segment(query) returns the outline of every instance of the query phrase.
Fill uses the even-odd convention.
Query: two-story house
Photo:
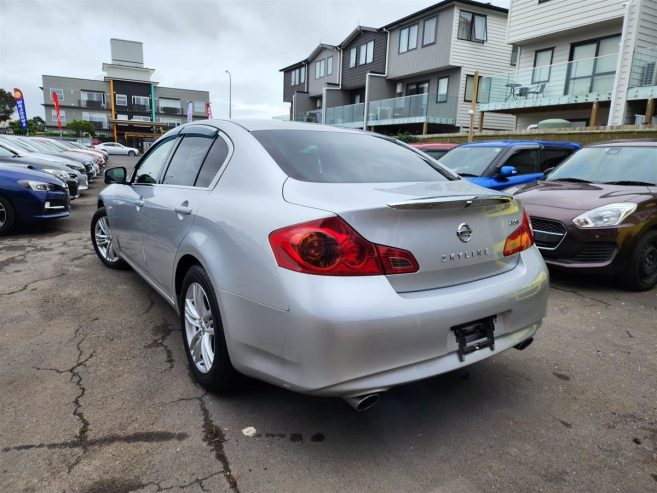
[[[333,125],[368,128],[385,133],[408,131],[417,133],[466,131],[469,127],[475,71],[482,76],[494,74],[511,68],[511,47],[506,44],[507,10],[493,5],[467,0],[445,0],[377,29],[360,27],[353,31],[337,48],[341,58],[339,79],[333,83],[324,85],[323,121]],[[515,127],[515,116],[490,113],[484,118],[483,129],[506,130]],[[289,94],[293,80],[287,73],[300,67],[298,63],[284,69],[284,92]],[[306,120],[303,108],[296,108],[291,116],[296,120]],[[486,86],[479,89],[478,103],[484,102],[487,94]],[[314,95],[308,86],[308,98]]]
[[[488,101],[480,107],[482,111],[517,115],[517,128],[525,128],[542,120],[553,118],[568,120],[572,126],[616,125],[642,123],[648,100],[657,95],[657,2],[653,0],[512,0],[506,40],[513,46],[513,70],[494,75],[485,81],[489,90]]]

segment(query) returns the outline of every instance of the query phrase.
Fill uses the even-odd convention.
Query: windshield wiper
[[[655,183],[651,183],[642,181],[628,180],[620,180],[618,181],[605,182],[602,184],[617,185],[625,185],[632,186],[630,185],[643,186],[655,186]]]
[[[463,177],[478,177],[480,176],[475,174],[469,173],[464,173],[458,172],[456,173]]]
[[[556,182],[561,181],[565,182],[586,183],[591,183],[593,182],[587,180],[571,177],[567,177],[563,178],[559,178],[551,180],[547,180],[550,181],[554,181]]]

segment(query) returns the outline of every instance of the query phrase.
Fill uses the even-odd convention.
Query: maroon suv
[[[657,285],[657,141],[627,141],[592,145],[582,149],[574,154],[548,175],[545,181],[524,185],[507,190],[521,199],[530,215],[536,243],[548,265],[573,271],[619,275],[626,287],[637,290],[647,290]]]

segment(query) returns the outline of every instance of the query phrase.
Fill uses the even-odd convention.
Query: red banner
[[[213,118],[212,115],[211,103],[207,102],[209,103],[206,103],[206,111],[208,119],[212,119]]]
[[[57,118],[58,128],[61,130],[62,127],[60,115],[60,107],[57,94],[53,91],[51,94],[55,107]]]

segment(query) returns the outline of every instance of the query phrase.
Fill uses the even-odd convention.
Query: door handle
[[[179,206],[174,208],[175,212],[182,214],[188,215],[192,213],[192,208],[184,206]]]
[[[136,208],[138,212],[144,205],[144,201],[141,198],[136,201],[135,202]]]

